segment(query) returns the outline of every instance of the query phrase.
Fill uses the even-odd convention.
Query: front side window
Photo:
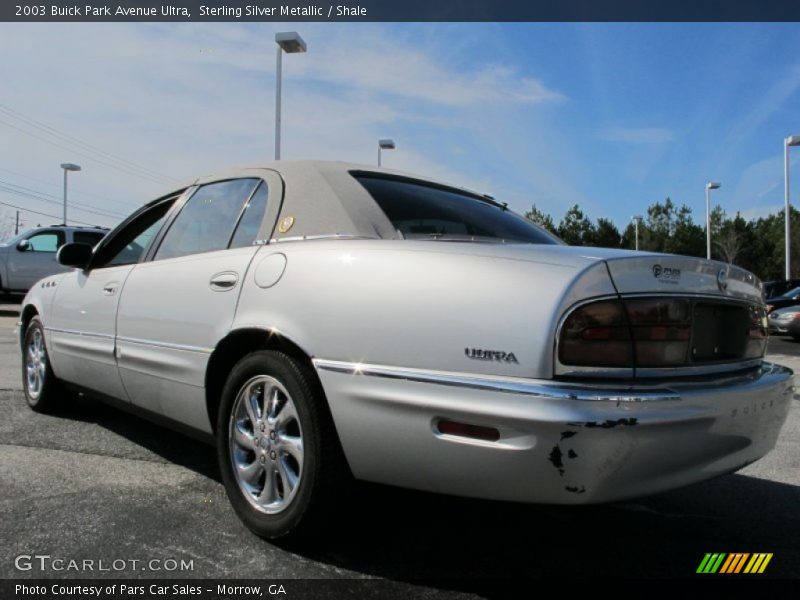
[[[398,231],[406,238],[490,241],[517,243],[558,244],[559,240],[528,220],[508,210],[503,206],[487,198],[480,198],[455,189],[435,186],[416,181],[355,173],[355,177],[377,203]]]
[[[172,258],[220,250],[227,248],[245,203],[250,197],[259,182],[257,179],[237,179],[202,186],[190,197],[168,230],[155,256],[155,260]]]
[[[92,263],[92,268],[99,268],[135,264],[141,260],[153,236],[157,234],[166,219],[166,215],[178,196],[174,196],[148,208],[115,231],[108,234],[108,238],[94,250],[96,254]]]
[[[46,231],[35,234],[27,239],[28,243],[27,251],[40,252],[50,252],[55,253],[60,246],[64,244],[65,238],[63,231]]]
[[[160,229],[166,217],[166,213],[145,229],[129,242],[114,256],[109,260],[106,266],[117,266],[138,263],[141,259],[152,238]]]

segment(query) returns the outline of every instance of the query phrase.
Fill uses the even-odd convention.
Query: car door
[[[128,400],[119,375],[115,357],[116,314],[121,291],[127,278],[137,262],[143,257],[152,239],[164,223],[168,212],[177,197],[155,203],[138,212],[124,223],[96,248],[92,261],[86,270],[76,269],[59,279],[51,312],[45,325],[50,345],[52,366],[57,376],[64,380],[120,400]]]
[[[66,240],[64,231],[57,229],[50,229],[36,231],[26,238],[22,244],[18,243],[15,248],[10,248],[8,254],[8,288],[14,290],[29,290],[39,279],[67,270],[67,268],[59,264],[56,259],[56,253],[59,247],[64,244]]]
[[[140,263],[128,276],[122,295],[117,320],[117,358],[122,380],[133,404],[203,431],[211,431],[205,407],[205,370],[211,351],[231,327],[241,286],[248,268],[259,247],[255,242],[264,233],[267,217],[274,223],[278,210],[267,210],[268,198],[281,197],[274,188],[281,184],[256,178],[248,178],[214,182],[201,186],[185,201],[152,252],[151,260]]]

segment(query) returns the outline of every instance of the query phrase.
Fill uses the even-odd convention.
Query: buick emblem
[[[725,291],[728,286],[728,278],[727,269],[723,268],[718,272],[717,279],[717,283],[720,291]]]

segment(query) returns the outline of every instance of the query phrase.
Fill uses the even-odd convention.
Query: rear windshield
[[[411,180],[389,178],[362,173],[353,173],[355,177],[374,199],[395,227],[405,238],[426,239],[486,241],[518,243],[549,244],[561,243],[558,239],[526,219],[506,209],[501,205],[487,198],[481,198],[453,189],[435,186]]]

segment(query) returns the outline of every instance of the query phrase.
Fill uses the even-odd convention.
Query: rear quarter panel
[[[283,242],[263,248],[248,273],[233,328],[273,328],[296,343],[314,358],[438,370],[529,377],[551,377],[554,333],[561,310],[586,295],[614,294],[604,263],[585,291],[577,293],[569,286],[588,267],[532,260],[508,259],[473,247],[468,254],[459,253],[450,243],[419,244],[407,241],[336,241]],[[258,286],[261,261],[267,266],[275,253],[286,256],[286,267],[279,281],[270,287]],[[465,355],[466,347],[513,353],[519,362],[474,360]]]

